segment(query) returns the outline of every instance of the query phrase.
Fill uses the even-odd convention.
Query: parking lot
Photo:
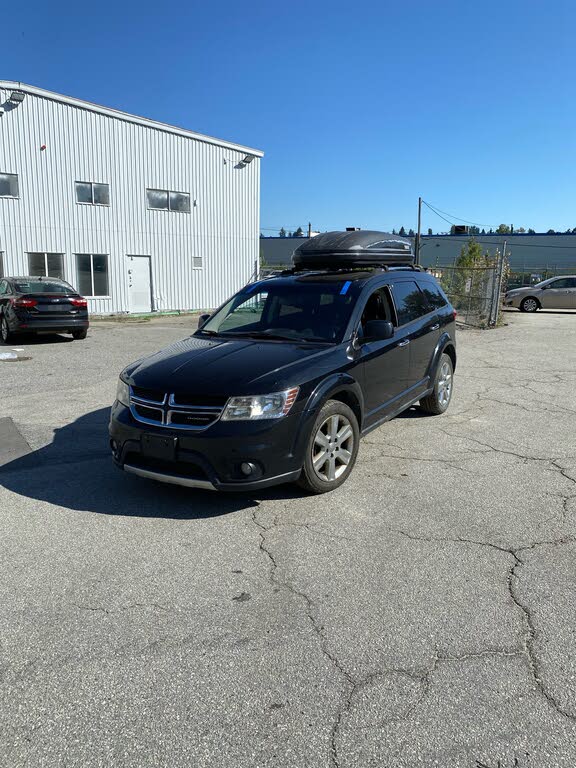
[[[0,563],[0,766],[140,766],[343,768],[348,766],[552,768],[576,766],[576,402],[576,313],[513,314],[504,314],[505,326],[492,331],[461,331],[454,400],[447,415],[429,418],[413,410],[369,434],[349,482],[331,494],[311,498],[290,487],[271,489],[258,496],[220,495],[154,484],[117,471],[109,458],[106,418],[123,365],[191,332],[192,318],[159,318],[151,322],[95,322],[86,341],[51,338],[19,344],[18,362],[0,362],[0,431]]]

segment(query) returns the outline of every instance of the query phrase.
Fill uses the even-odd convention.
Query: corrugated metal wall
[[[242,167],[237,167],[245,152],[108,116],[37,95],[27,94],[24,101],[0,117],[0,172],[18,174],[20,199],[0,198],[0,252],[4,252],[4,274],[28,274],[28,252],[64,253],[65,279],[77,287],[76,253],[108,254],[110,296],[89,300],[92,313],[129,312],[127,255],[151,256],[154,307],[159,310],[183,310],[214,307],[251,278],[259,252],[259,196],[260,158]],[[191,213],[147,209],[146,188],[190,192]],[[110,183],[110,207],[76,203],[75,180]],[[202,257],[202,268],[194,268],[194,257]],[[11,94],[0,89],[0,104]]]

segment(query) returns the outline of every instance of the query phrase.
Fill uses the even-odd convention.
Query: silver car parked
[[[517,308],[524,312],[534,312],[540,309],[576,309],[576,276],[564,276],[546,280],[531,286],[526,286],[508,291],[504,299],[504,306]]]

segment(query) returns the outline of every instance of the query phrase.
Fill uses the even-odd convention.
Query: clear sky
[[[418,195],[456,216],[489,225],[505,223],[542,230],[576,227],[575,183],[576,179],[576,6],[568,0],[520,0],[378,2],[326,0],[319,2],[181,2],[41,2],[5,2],[2,11],[1,78],[17,80],[262,149],[262,227],[293,229],[310,221],[315,229],[415,227]],[[449,225],[426,210],[422,228],[444,231]]]

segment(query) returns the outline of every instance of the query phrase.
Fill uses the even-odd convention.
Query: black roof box
[[[294,251],[293,262],[296,269],[313,268],[326,268],[413,265],[414,257],[411,242],[407,239],[388,233],[368,230],[364,231],[335,231],[323,233],[306,241]]]

